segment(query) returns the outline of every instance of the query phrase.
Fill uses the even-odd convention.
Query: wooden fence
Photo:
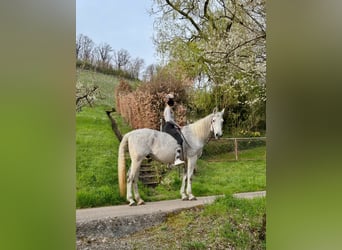
[[[237,161],[239,157],[237,156],[239,155],[238,150],[239,152],[238,145],[238,141],[248,141],[257,140],[261,140],[266,142],[266,137],[247,137],[239,138],[241,137],[236,137],[234,138],[222,138],[219,140],[232,140],[234,143],[234,148],[235,160]]]

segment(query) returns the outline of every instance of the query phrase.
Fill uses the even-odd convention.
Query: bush
[[[184,126],[186,123],[186,118],[187,110],[185,107],[188,101],[187,89],[190,85],[188,81],[178,75],[173,71],[169,69],[164,69],[156,76],[150,82],[141,84],[134,92],[129,84],[123,81],[116,87],[115,94],[116,106],[117,110],[124,118],[134,129],[141,128],[149,128],[159,130],[160,128],[160,121],[163,117],[163,111],[165,107],[166,95],[171,92],[175,93],[175,100],[176,104],[175,109],[175,115],[177,123]]]

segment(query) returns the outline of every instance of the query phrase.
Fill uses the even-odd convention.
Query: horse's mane
[[[189,125],[188,126],[191,131],[198,137],[202,140],[205,140],[209,137],[211,121],[213,114],[211,114]]]

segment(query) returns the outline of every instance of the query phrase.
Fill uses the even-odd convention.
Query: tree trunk
[[[113,131],[119,141],[121,142],[122,138],[122,135],[118,128],[116,121],[114,120],[110,114],[110,113],[115,112],[115,110],[113,107],[111,111],[106,111],[106,113],[111,122],[112,128]]]

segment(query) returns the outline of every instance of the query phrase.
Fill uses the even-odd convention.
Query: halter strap
[[[217,137],[216,137],[213,124],[214,123],[213,119],[214,121],[214,118],[211,118],[210,131],[213,132],[215,139],[217,139]],[[211,137],[209,137],[209,140],[207,141],[209,141]]]

